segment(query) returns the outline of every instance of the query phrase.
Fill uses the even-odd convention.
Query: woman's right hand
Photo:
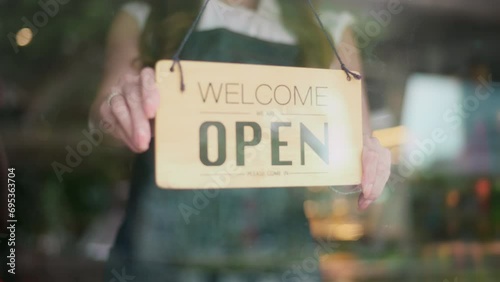
[[[150,120],[154,119],[160,102],[160,97],[158,89],[155,82],[155,71],[151,68],[143,68],[139,75],[125,75],[117,85],[113,87],[110,94],[103,99],[98,106],[98,114],[100,119],[110,124],[112,129],[108,133],[128,146],[134,153],[141,153],[148,150],[152,135],[152,129],[150,124]]]

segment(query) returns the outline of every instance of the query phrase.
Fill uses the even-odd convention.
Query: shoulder
[[[132,16],[137,22],[141,30],[144,28],[146,22],[151,10],[151,8],[149,4],[145,2],[139,1],[133,1],[127,3],[122,6],[122,10]]]

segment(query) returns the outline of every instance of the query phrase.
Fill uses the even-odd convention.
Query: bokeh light
[[[16,41],[17,45],[22,47],[26,46],[30,44],[33,38],[33,33],[31,29],[27,28],[23,28],[19,30],[16,35]]]

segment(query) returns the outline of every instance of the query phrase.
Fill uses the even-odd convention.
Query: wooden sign
[[[362,89],[360,80],[347,81],[344,71],[319,69],[241,64],[181,61],[186,88],[182,93],[180,89],[180,72],[178,66],[170,73],[171,61],[160,61],[156,66],[157,84],[160,90],[161,102],[156,118],[155,147],[156,181],[159,187],[178,189],[201,188],[290,187],[307,186],[348,185],[359,184],[361,179],[362,127],[362,109],[361,105]]]

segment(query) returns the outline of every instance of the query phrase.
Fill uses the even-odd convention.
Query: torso
[[[133,260],[190,264],[195,263],[217,261],[217,265],[238,262],[239,266],[254,267],[255,262],[266,262],[280,268],[312,255],[311,243],[312,239],[309,234],[308,222],[303,213],[303,202],[305,198],[305,188],[244,189],[219,190],[216,197],[207,197],[204,190],[164,190],[157,187],[154,178],[154,150],[150,150],[138,156],[134,167],[130,200],[125,222],[118,237],[115,248],[115,256],[124,253]],[[256,10],[251,10],[247,7],[233,7],[215,0],[202,19],[196,31],[189,40],[180,58],[190,60],[215,61],[293,66],[298,66],[298,48],[295,44],[295,37],[286,31],[280,22],[275,0],[262,0]],[[225,17],[219,17],[222,11]]]
[[[298,44],[295,36],[286,29],[281,22],[281,12],[279,6],[278,0],[255,0],[251,3],[246,0],[211,0],[196,29],[199,31],[223,28],[238,33],[270,42],[294,45]],[[335,12],[329,10],[319,13],[323,23],[330,32],[335,42],[341,42],[344,32],[348,26],[354,23],[354,19],[348,12]],[[149,5],[143,2],[128,2],[122,9],[135,18],[140,28],[143,29],[151,8]],[[243,3],[236,5],[227,4],[232,2],[235,3]],[[255,1],[259,1],[257,6]]]

